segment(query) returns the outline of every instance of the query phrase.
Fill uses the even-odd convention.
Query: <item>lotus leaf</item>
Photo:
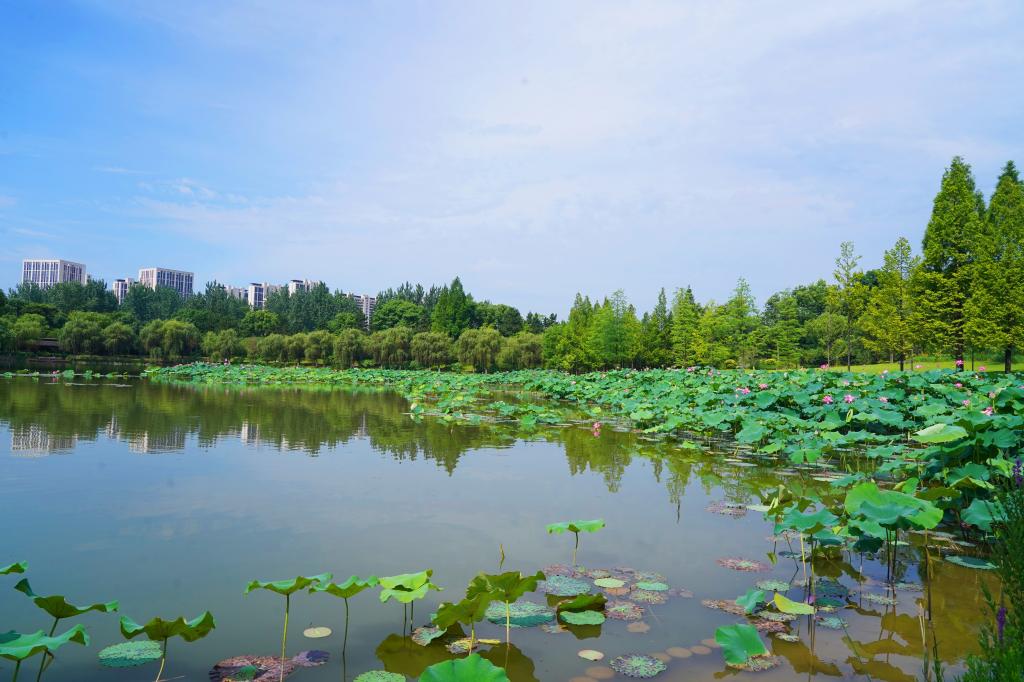
[[[119,668],[136,667],[159,660],[162,656],[162,647],[158,642],[149,640],[124,642],[107,647],[99,652],[98,656],[100,664],[106,667]]]
[[[161,641],[176,637],[180,637],[187,642],[192,642],[202,638],[217,626],[211,612],[206,611],[190,621],[180,616],[176,620],[167,621],[157,617],[152,619],[143,625],[137,623],[127,616],[122,616],[120,620],[120,629],[123,636],[128,639],[132,639],[141,634],[145,634],[149,640]]]
[[[734,570],[744,572],[761,572],[769,570],[769,567],[758,561],[740,558],[723,558],[716,561],[721,566]]]
[[[575,533],[584,532],[595,532],[605,527],[605,522],[599,518],[594,520],[582,520],[553,523],[546,526],[546,529],[549,534],[561,534],[567,531]]]
[[[578,656],[586,660],[593,661],[598,661],[604,659],[604,653],[595,650],[589,649],[585,649],[578,652]]]
[[[896,528],[914,527],[921,529],[932,529],[942,520],[942,510],[930,502],[893,490],[880,490],[874,482],[867,482],[858,485],[848,491],[844,503],[844,507],[848,514],[859,514],[883,527]]]
[[[913,436],[914,440],[921,443],[928,444],[936,444],[953,442],[967,437],[968,433],[963,427],[942,423],[936,423],[917,432]]]
[[[760,590],[782,592],[787,592],[791,587],[788,582],[777,580],[765,580],[756,582],[756,587]]]
[[[332,634],[332,630],[328,627],[319,626],[317,627],[313,627],[307,628],[303,631],[303,635],[308,638],[324,638],[329,636]]]
[[[745,613],[749,614],[754,612],[757,608],[759,604],[763,603],[766,595],[765,590],[755,589],[748,589],[746,593],[735,600],[737,605],[743,607]]]
[[[640,581],[635,584],[636,589],[651,591],[667,591],[670,586],[662,582],[652,581]]]
[[[573,625],[599,625],[605,622],[606,619],[603,613],[596,611],[580,611],[576,612],[570,611],[559,612],[559,618],[564,622]]]
[[[362,673],[354,678],[354,682],[405,682],[405,676],[397,673],[389,672],[382,670],[375,670]]]
[[[424,597],[429,590],[441,591],[443,589],[429,581],[433,570],[429,569],[422,572],[383,577],[379,578],[378,583],[381,587],[380,598],[381,603],[385,603],[392,598],[401,603],[406,604]]]
[[[838,630],[845,629],[847,625],[847,622],[841,618],[833,616],[827,617],[819,617],[818,622],[821,626],[829,629]]]
[[[796,602],[777,592],[773,597],[773,602],[777,609],[783,613],[797,615],[810,615],[815,613],[815,609],[812,605],[800,602]]]
[[[605,610],[606,617],[618,620],[631,621],[640,620],[643,616],[643,608],[631,602],[616,601],[607,603]]]
[[[1000,523],[1005,521],[1007,517],[1006,512],[1001,503],[997,501],[983,500],[979,498],[973,500],[969,506],[962,512],[961,517],[964,521],[981,529],[987,531],[992,531],[992,523]]]
[[[715,641],[721,646],[726,663],[733,666],[745,664],[751,657],[765,655],[768,651],[760,637],[756,628],[746,623],[719,627],[715,630]]]
[[[668,598],[666,593],[647,590],[635,590],[630,593],[628,598],[633,601],[639,603],[653,605],[667,604]]]
[[[285,596],[289,596],[297,591],[304,589],[312,585],[329,581],[332,577],[332,573],[325,573],[313,576],[299,576],[293,579],[273,581],[264,581],[252,580],[247,586],[244,593],[248,594],[254,590],[259,589],[268,590]]]
[[[419,678],[419,682],[509,682],[509,678],[503,669],[486,660],[477,654],[471,654],[467,657],[435,664],[427,668]]]
[[[42,630],[29,634],[23,634],[12,631],[0,634],[0,657],[18,662],[40,653],[52,653],[65,644],[72,642],[85,646],[89,645],[90,639],[83,625],[76,625],[60,635],[54,636],[48,636]]]
[[[781,661],[778,656],[765,655],[760,656],[752,656],[745,662],[741,664],[729,664],[731,667],[750,672],[760,672],[770,670],[779,666]]]
[[[997,568],[996,565],[986,560],[974,557],[959,555],[951,555],[945,557],[946,561],[963,567],[984,570],[991,570]]]
[[[589,593],[591,589],[591,584],[585,581],[558,575],[547,576],[547,579],[538,585],[543,592],[557,596],[574,596]]]
[[[79,606],[68,603],[64,596],[59,595],[45,596],[35,595],[27,579],[23,579],[16,584],[14,588],[29,597],[37,607],[44,611],[57,620],[75,617],[91,611],[98,611],[106,614],[118,610],[118,601],[113,601],[93,604],[85,606]]]
[[[619,656],[611,660],[609,664],[615,671],[628,677],[645,679],[654,677],[667,669],[667,665],[662,661],[651,656],[638,654],[628,654],[623,656]]]
[[[551,608],[528,601],[518,601],[509,605],[507,612],[505,603],[498,604],[494,603],[487,607],[485,614],[486,619],[492,623],[505,625],[507,620],[510,627],[532,627],[551,621],[556,613]]]
[[[626,585],[624,581],[616,578],[608,577],[603,578],[599,578],[594,581],[595,585],[602,588],[620,588]]]
[[[0,568],[0,575],[5,575],[17,573],[24,573],[28,567],[28,562],[16,562]]]
[[[310,587],[310,592],[324,592],[333,596],[346,599],[353,597],[367,589],[378,585],[379,579],[375,576],[371,576],[367,578],[363,578],[353,575],[341,583],[330,582],[330,577]]]
[[[557,608],[558,612],[567,611],[600,610],[606,605],[607,599],[604,595],[599,594],[595,595],[585,594],[558,603]]]

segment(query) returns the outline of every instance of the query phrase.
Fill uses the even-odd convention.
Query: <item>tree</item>
[[[300,332],[285,337],[284,342],[285,358],[296,361],[301,361],[305,358],[307,343],[307,334]]]
[[[489,372],[495,366],[502,343],[502,337],[498,331],[490,327],[484,327],[477,329],[465,329],[456,342],[456,353],[460,362],[467,365],[472,365],[475,371]]]
[[[847,241],[840,245],[840,254],[835,261],[835,269],[833,273],[836,284],[830,291],[828,302],[830,312],[840,316],[844,320],[843,333],[845,344],[847,370],[852,369],[852,355],[856,332],[856,323],[863,309],[865,294],[864,285],[861,279],[861,273],[857,268],[860,258],[855,252],[853,242]]]
[[[266,310],[249,310],[242,318],[239,325],[239,330],[242,336],[249,336],[264,337],[277,331],[281,326],[280,318],[277,314]]]
[[[333,355],[335,364],[347,368],[351,367],[364,357],[365,335],[357,329],[349,328],[340,331],[335,338]]]
[[[452,353],[452,340],[446,335],[439,332],[421,332],[412,337],[410,349],[412,359],[416,361],[421,367],[432,368],[437,368],[450,362]]]
[[[269,361],[280,361],[286,359],[287,354],[286,343],[286,337],[278,333],[273,333],[258,339],[256,346],[256,352],[261,359]]]
[[[240,338],[234,329],[226,329],[219,332],[208,332],[202,337],[201,350],[206,357],[213,360],[222,359],[228,359],[242,354],[243,350]]]
[[[523,331],[513,336],[507,338],[498,355],[497,364],[500,369],[513,370],[530,369],[540,367],[543,361],[543,335]]]
[[[425,324],[426,315],[423,307],[406,299],[394,298],[378,306],[374,309],[371,321],[371,326],[374,331],[381,331],[399,326],[404,326],[413,330],[422,328]]]
[[[198,347],[200,338],[198,329],[192,324],[173,319],[163,322],[163,337],[161,347],[167,358],[173,358],[182,357],[194,354]]]
[[[0,317],[0,352],[6,352],[12,350],[15,346],[15,336],[13,331],[8,323],[4,318]]]
[[[766,301],[762,318],[763,324],[764,342],[772,356],[776,368],[798,364],[800,353],[800,341],[803,335],[803,328],[800,323],[798,303],[796,298],[790,291],[776,293]]]
[[[410,348],[412,336],[412,331],[402,325],[382,331],[373,333],[370,337],[368,345],[371,354],[374,360],[378,365],[389,368],[400,367],[406,364],[410,357]]]
[[[316,363],[330,360],[334,344],[334,337],[328,332],[321,330],[316,330],[308,334],[306,338],[305,355],[305,359]]]
[[[431,315],[431,331],[446,333],[451,338],[459,338],[462,332],[470,326],[472,299],[465,294],[460,278],[456,277],[449,286],[442,290]]]
[[[18,317],[13,326],[12,331],[16,344],[19,349],[26,350],[35,345],[36,342],[45,335],[47,329],[45,319],[42,315],[30,313],[26,313]]]
[[[491,326],[498,330],[502,336],[511,336],[521,331],[524,323],[519,310],[511,306],[503,304],[495,304],[486,301],[475,304],[475,318],[474,323],[478,326]]]
[[[553,314],[546,316],[546,317],[534,312],[528,312],[524,322],[526,330],[535,334],[541,334],[549,328],[557,323],[557,315]]]
[[[701,313],[700,309],[696,302],[691,288],[687,286],[685,290],[677,289],[674,296],[671,317],[672,321],[671,328],[672,356],[674,364],[683,367],[690,366],[696,362],[694,346],[697,328]]]
[[[640,360],[643,365],[649,367],[665,367],[672,363],[672,316],[668,309],[666,291],[662,288],[659,293],[655,307],[650,314],[645,314],[642,320],[639,343],[640,347],[639,352]]]
[[[88,312],[72,312],[58,335],[62,350],[74,354],[97,354],[103,350],[103,330],[107,323],[106,317],[100,313]]]
[[[328,324],[328,329],[332,334],[337,334],[344,330],[354,329],[359,330],[364,329],[363,318],[360,314],[359,318],[355,313],[349,311],[344,311],[336,314]]]
[[[586,371],[597,366],[598,360],[594,351],[591,347],[588,339],[592,319],[594,315],[594,308],[589,298],[577,293],[567,321],[564,326],[549,327],[548,332],[552,332],[551,339],[557,342],[549,356],[549,364],[555,368],[573,372]]]
[[[923,258],[916,289],[919,296],[920,316],[926,336],[937,346],[952,352],[962,365],[967,338],[967,319],[965,308],[971,293],[971,267],[975,259],[974,247],[982,235],[984,203],[976,189],[970,166],[956,156],[944,173],[939,191],[934,200],[932,212],[923,240]]]
[[[979,239],[973,266],[972,291],[965,307],[965,335],[981,345],[1002,350],[1005,372],[1011,372],[1014,349],[1024,347],[1024,187],[1012,161],[1006,164],[992,196],[987,214],[987,228]]]
[[[907,239],[900,237],[893,248],[885,252],[883,268],[878,272],[878,286],[871,291],[868,304],[858,324],[866,333],[865,343],[871,350],[898,358],[901,371],[905,369],[906,358],[913,350],[915,331],[914,314],[911,283],[921,260],[913,256],[911,244]]]
[[[136,336],[131,326],[122,322],[112,322],[104,328],[102,334],[104,347],[109,354],[114,355],[122,355],[132,352],[136,344]]]
[[[640,325],[636,317],[635,310],[628,302],[622,290],[617,290],[610,298],[605,300],[601,306],[595,309],[589,330],[588,343],[599,360],[601,366],[610,367],[632,365],[637,355]]]
[[[160,286],[153,289],[137,283],[130,286],[121,305],[121,309],[128,312],[141,324],[145,324],[151,321],[171,318],[181,308],[183,301],[180,295],[172,288]]]
[[[804,326],[805,333],[810,342],[811,348],[820,349],[816,352],[823,352],[824,361],[830,366],[838,355],[836,346],[841,341],[845,325],[844,319],[838,314],[826,311],[814,319],[807,322]]]
[[[758,316],[756,306],[749,284],[741,277],[738,281],[732,297],[720,309],[720,332],[732,358],[740,366],[749,368],[753,366],[758,355],[760,336],[760,320]]]

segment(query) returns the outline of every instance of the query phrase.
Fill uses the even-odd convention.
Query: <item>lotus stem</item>
[[[286,604],[282,642],[280,666],[280,671],[279,682],[283,682],[284,676],[284,663],[286,648],[286,643],[290,606],[290,595],[286,595]]]
[[[348,598],[344,598],[345,606],[345,625],[343,639],[343,646],[342,650],[343,656],[347,646],[347,638],[349,626],[349,602]]]
[[[160,667],[154,682],[160,682],[161,677],[165,666],[166,661],[167,639],[163,639],[163,643],[161,661]]]
[[[44,651],[40,664],[36,679],[36,682],[39,682],[46,667],[47,657],[53,655],[48,651]],[[58,625],[60,618],[56,616],[48,636],[53,637]]]
[[[467,656],[472,655],[473,650],[474,646],[475,636],[475,623],[471,623],[471,633]]]
[[[508,601],[505,602],[506,608],[506,642],[510,644],[510,605]]]
[[[573,553],[572,565],[574,569],[576,566],[578,546],[579,546],[579,532],[574,533],[575,537],[575,543]]]
[[[17,680],[21,664],[20,660],[15,663],[16,664],[12,679],[12,682],[17,682]]]
[[[801,531],[799,534],[800,538],[801,562],[805,584],[807,581],[807,576],[804,543],[803,538],[803,534]]]

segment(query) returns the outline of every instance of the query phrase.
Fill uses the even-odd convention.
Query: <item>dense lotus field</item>
[[[810,466],[830,462],[846,472],[830,482],[836,493],[827,500],[783,487],[765,492],[763,511],[776,521],[778,532],[789,529],[809,535],[817,549],[854,544],[858,550],[872,551],[897,540],[900,531],[928,531],[943,523],[983,539],[1002,512],[992,501],[997,488],[1020,475],[1020,450],[1024,432],[1024,377],[1012,374],[941,370],[870,374],[809,370],[782,372],[704,369],[634,371],[624,370],[578,375],[536,370],[489,374],[459,374],[424,371],[360,370],[195,363],[146,371],[148,378],[206,384],[381,386],[404,393],[411,401],[411,417],[470,421],[516,421],[526,430],[582,421],[638,429],[653,438],[678,437],[685,448],[696,437],[728,439],[756,455],[779,460],[787,465]]]

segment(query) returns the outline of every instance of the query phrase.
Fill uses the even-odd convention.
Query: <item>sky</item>
[[[84,262],[91,276],[111,280],[154,266],[195,271],[197,283],[215,280],[231,284],[311,278],[347,292],[372,293],[404,282],[443,283],[458,275],[473,296],[564,317],[577,290],[599,298],[621,288],[641,310],[652,307],[659,289],[691,286],[700,301],[727,299],[739,276],[747,279],[760,303],[774,291],[830,276],[841,241],[852,240],[870,268],[901,235],[919,245],[944,168],[956,154],[972,164],[980,189],[989,195],[1006,160],[1024,164],[1024,2],[865,1],[840,3],[588,0],[289,2],[92,1],[0,4],[0,287],[16,285],[22,258],[55,257]]]

